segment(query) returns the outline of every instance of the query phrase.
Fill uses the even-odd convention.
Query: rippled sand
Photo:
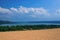
[[[0,40],[60,40],[60,28],[56,28],[58,29],[50,29],[40,30],[36,30],[24,31],[16,31],[12,32],[14,31],[10,32],[0,32]]]

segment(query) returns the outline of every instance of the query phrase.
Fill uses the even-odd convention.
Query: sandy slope
[[[51,29],[41,30],[37,30],[25,31],[21,31],[9,32],[0,32],[0,40],[60,40],[60,28],[56,29]]]

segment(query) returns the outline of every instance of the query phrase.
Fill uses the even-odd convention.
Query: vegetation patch
[[[0,26],[0,32],[7,31],[18,31],[23,30],[21,31],[26,30],[35,30],[46,29],[59,28],[60,28],[60,25],[18,25],[16,26]]]

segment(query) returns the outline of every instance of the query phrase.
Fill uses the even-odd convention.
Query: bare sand
[[[6,32],[0,32],[0,40],[60,40],[60,28],[56,28],[58,29],[51,29],[39,30],[32,30],[28,31],[30,30],[26,31],[18,31]]]

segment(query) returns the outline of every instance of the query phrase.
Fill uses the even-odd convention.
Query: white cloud
[[[50,9],[50,11],[42,7],[38,8],[28,7],[21,6],[17,8],[13,7],[9,8],[6,8],[0,7],[0,18],[4,18],[2,17],[6,18],[4,17],[8,18],[6,17],[11,18],[12,18],[12,19],[16,17],[20,18],[24,18],[26,17],[29,18],[27,17],[31,18],[29,17],[33,18],[31,17],[36,18],[45,18],[52,19],[56,19],[60,17],[60,9],[55,10],[57,11],[51,11]],[[49,12],[50,12],[50,13],[49,14]]]
[[[22,13],[24,14],[27,13],[31,15],[29,16],[35,17],[43,15],[47,16],[50,15],[48,12],[49,11],[43,8],[35,8],[29,7],[31,8],[21,6],[18,8],[13,8],[15,7],[9,8],[10,9],[0,7],[0,12],[3,13],[20,13],[18,14]]]
[[[0,7],[0,13],[13,13],[8,9],[4,8]]]
[[[21,13],[29,13],[29,12],[28,8],[21,6],[18,8],[18,11]]]
[[[51,15],[47,12],[49,11],[43,8],[33,8],[31,7],[29,8],[21,6],[17,9],[19,12],[20,13],[31,13],[33,14],[29,16],[35,17],[36,15],[36,17],[42,15],[48,16]]]
[[[49,16],[50,15],[46,9],[42,8],[35,8],[34,10],[36,11],[32,12],[36,15],[40,16],[41,15]]]
[[[9,9],[7,8],[0,7],[0,17],[4,18],[2,17],[6,18],[10,18],[14,16],[13,12]]]
[[[18,10],[15,8],[13,7],[9,9],[13,12],[17,12],[18,14]]]
[[[29,8],[21,6],[18,8],[9,8],[13,11],[14,11],[22,13],[31,13],[29,12],[36,13],[43,14],[47,14],[47,10],[43,8]]]
[[[42,8],[29,8],[21,6],[20,7],[19,9],[18,7],[19,11],[19,12],[24,13],[30,13],[31,12],[35,14],[41,14],[48,15],[48,11],[46,9]]]

